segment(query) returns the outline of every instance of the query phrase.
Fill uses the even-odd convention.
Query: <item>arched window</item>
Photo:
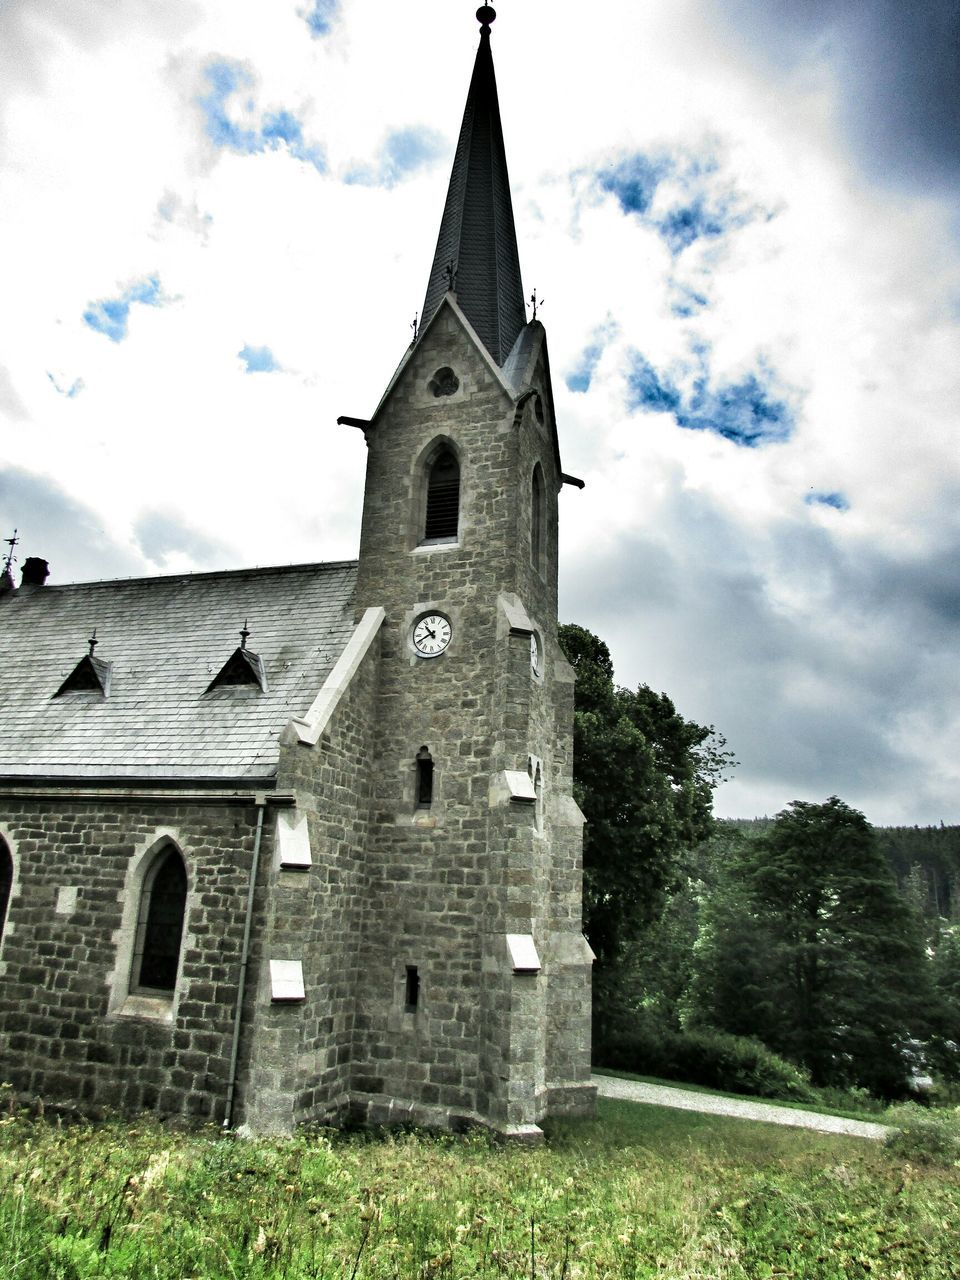
[[[158,853],[144,880],[137,923],[137,933],[131,971],[130,992],[174,992],[178,972],[187,894],[187,876],[182,858],[174,846],[166,845]]]
[[[544,539],[544,526],[545,510],[543,470],[538,461],[533,469],[531,495],[531,563],[538,572],[543,573]]]
[[[0,838],[0,939],[2,939],[9,903],[13,879],[13,863],[11,854],[5,842]]]
[[[459,519],[460,480],[460,468],[457,458],[451,449],[445,447],[437,456],[430,467],[427,478],[425,523],[424,528],[424,541],[453,540],[457,538]]]

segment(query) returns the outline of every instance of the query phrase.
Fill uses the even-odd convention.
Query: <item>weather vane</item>
[[[15,547],[19,544],[18,531],[15,527],[11,538],[4,540],[10,549],[6,556],[4,566],[4,573],[10,574],[12,566],[16,559],[15,552]]]
[[[530,300],[533,310],[533,316],[532,318],[535,322],[537,318],[538,307],[542,307],[543,303],[543,300],[538,300],[536,290],[535,288],[531,295]]]
[[[412,343],[416,341],[418,333],[418,313],[416,313],[410,327],[412,330],[413,336]]]

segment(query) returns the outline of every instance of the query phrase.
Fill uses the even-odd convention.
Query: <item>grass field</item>
[[[0,1277],[35,1280],[130,1276],[166,1280],[266,1277],[313,1278],[574,1277],[889,1277],[893,1280],[955,1280],[960,1274],[960,1168],[910,1164],[871,1142],[604,1100],[598,1121],[553,1125],[544,1148],[530,1150],[492,1145],[483,1134],[455,1140],[406,1133],[377,1138],[306,1133],[291,1139],[250,1142],[207,1133],[179,1134],[152,1124],[63,1127],[13,1116],[0,1121]]]

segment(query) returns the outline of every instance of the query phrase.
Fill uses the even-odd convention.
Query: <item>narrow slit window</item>
[[[538,572],[542,573],[543,569],[544,517],[544,485],[542,468],[538,461],[533,471],[531,497],[531,563]]]
[[[433,796],[434,762],[428,748],[424,745],[417,754],[416,761],[416,808],[428,808],[432,806]]]
[[[187,881],[184,864],[176,849],[171,846],[161,852],[145,881],[140,905],[137,938],[131,976],[131,991],[169,993],[174,992],[178,970],[186,905]]]
[[[420,980],[417,966],[406,966],[404,1008],[407,1013],[416,1012],[419,1002]]]
[[[437,457],[430,468],[427,480],[426,511],[424,541],[455,540],[458,535],[460,487],[460,469],[458,461],[450,449],[444,449]]]
[[[8,909],[13,879],[13,866],[12,857],[4,841],[0,838],[0,938],[2,938]]]

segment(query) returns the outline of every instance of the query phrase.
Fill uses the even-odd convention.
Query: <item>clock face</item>
[[[540,648],[538,639],[536,635],[531,632],[530,641],[530,659],[532,672],[539,675],[540,667]]]
[[[419,656],[426,658],[439,656],[446,648],[450,642],[452,631],[450,621],[441,614],[431,613],[419,619],[414,626],[412,637],[414,648]]]

